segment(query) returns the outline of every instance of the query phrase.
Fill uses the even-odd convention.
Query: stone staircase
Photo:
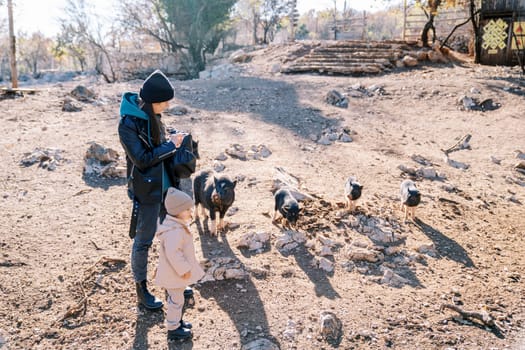
[[[347,75],[375,74],[390,70],[396,67],[403,67],[402,58],[407,55],[416,56],[416,52],[421,50],[415,42],[395,41],[353,41],[329,41],[304,43],[302,52],[291,56],[284,63],[281,68],[281,72],[290,74],[297,73],[317,72],[322,74]]]

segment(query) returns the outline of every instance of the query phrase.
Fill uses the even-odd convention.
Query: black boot
[[[181,326],[174,330],[168,330],[168,332],[167,337],[168,341],[183,341],[191,338],[192,334],[191,330],[185,328]]]
[[[193,308],[195,304],[194,293],[191,287],[186,287],[184,291],[184,302],[183,309],[189,308]]]
[[[142,305],[149,310],[156,310],[161,309],[163,305],[162,301],[161,301],[154,296],[148,291],[147,286],[146,280],[136,283],[136,288],[138,300],[138,303]]]
[[[180,322],[180,326],[184,328],[191,329],[192,329],[192,324],[190,322],[186,322],[182,320]]]
[[[182,310],[182,316],[183,316],[186,309],[189,308],[193,308],[195,304],[194,294],[192,288],[190,287],[186,287],[184,291],[184,302]],[[188,322],[186,322],[181,319],[180,323],[182,328],[183,327],[188,329],[192,329],[192,324]]]

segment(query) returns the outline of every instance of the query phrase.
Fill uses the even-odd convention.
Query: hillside
[[[5,349],[425,349],[525,349],[525,206],[525,175],[514,166],[525,161],[525,84],[519,68],[491,67],[471,64],[423,62],[412,68],[395,68],[379,74],[356,76],[278,73],[274,66],[283,64],[283,55],[273,49],[254,51],[249,62],[236,64],[231,78],[172,81],[176,91],[172,106],[187,108],[187,114],[162,116],[166,125],[191,132],[199,141],[200,169],[224,166],[223,172],[238,180],[235,203],[227,218],[229,229],[217,238],[210,236],[202,219],[192,225],[198,256],[212,278],[195,286],[196,304],[184,317],[194,324],[194,338],[189,344],[167,344],[163,312],[151,313],[137,308],[129,261],[131,241],[127,235],[131,208],[124,178],[108,178],[85,173],[85,154],[93,142],[123,154],[117,135],[120,97],[124,91],[139,91],[141,80],[106,85],[95,77],[81,77],[62,83],[31,86],[37,93],[0,99],[4,114],[1,131],[0,230],[0,348]],[[271,223],[276,168],[299,178],[300,190],[312,198],[300,203],[304,209],[296,232]],[[399,206],[399,185],[405,178],[413,178],[423,196],[414,222],[405,222]],[[356,175],[364,188],[355,213],[344,210],[343,185],[349,175]],[[92,90],[97,96],[85,103],[72,98],[69,93],[80,84]],[[261,249],[239,248],[240,241],[252,233],[266,238]],[[328,104],[324,98],[334,89],[348,100],[348,109]],[[333,339],[320,322],[328,316],[335,316]],[[469,148],[443,153],[470,134]],[[61,110],[66,97],[82,110],[73,113]],[[149,271],[153,274],[158,249],[154,244]],[[481,101],[492,99],[489,110],[477,110]],[[230,155],[245,149],[246,160]],[[255,156],[262,145],[272,153]],[[48,152],[46,157],[38,157],[38,150]],[[222,153],[227,154],[221,162],[215,159]]]

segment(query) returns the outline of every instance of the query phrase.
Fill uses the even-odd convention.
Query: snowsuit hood
[[[123,95],[120,107],[120,117],[127,115],[132,116],[145,120],[149,120],[149,116],[139,106],[139,94],[131,92],[127,92]]]

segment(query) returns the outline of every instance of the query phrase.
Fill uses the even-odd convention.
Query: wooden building
[[[479,27],[479,60],[481,64],[496,65],[506,65],[508,66],[519,65],[523,66],[525,58],[525,0],[482,0]]]

